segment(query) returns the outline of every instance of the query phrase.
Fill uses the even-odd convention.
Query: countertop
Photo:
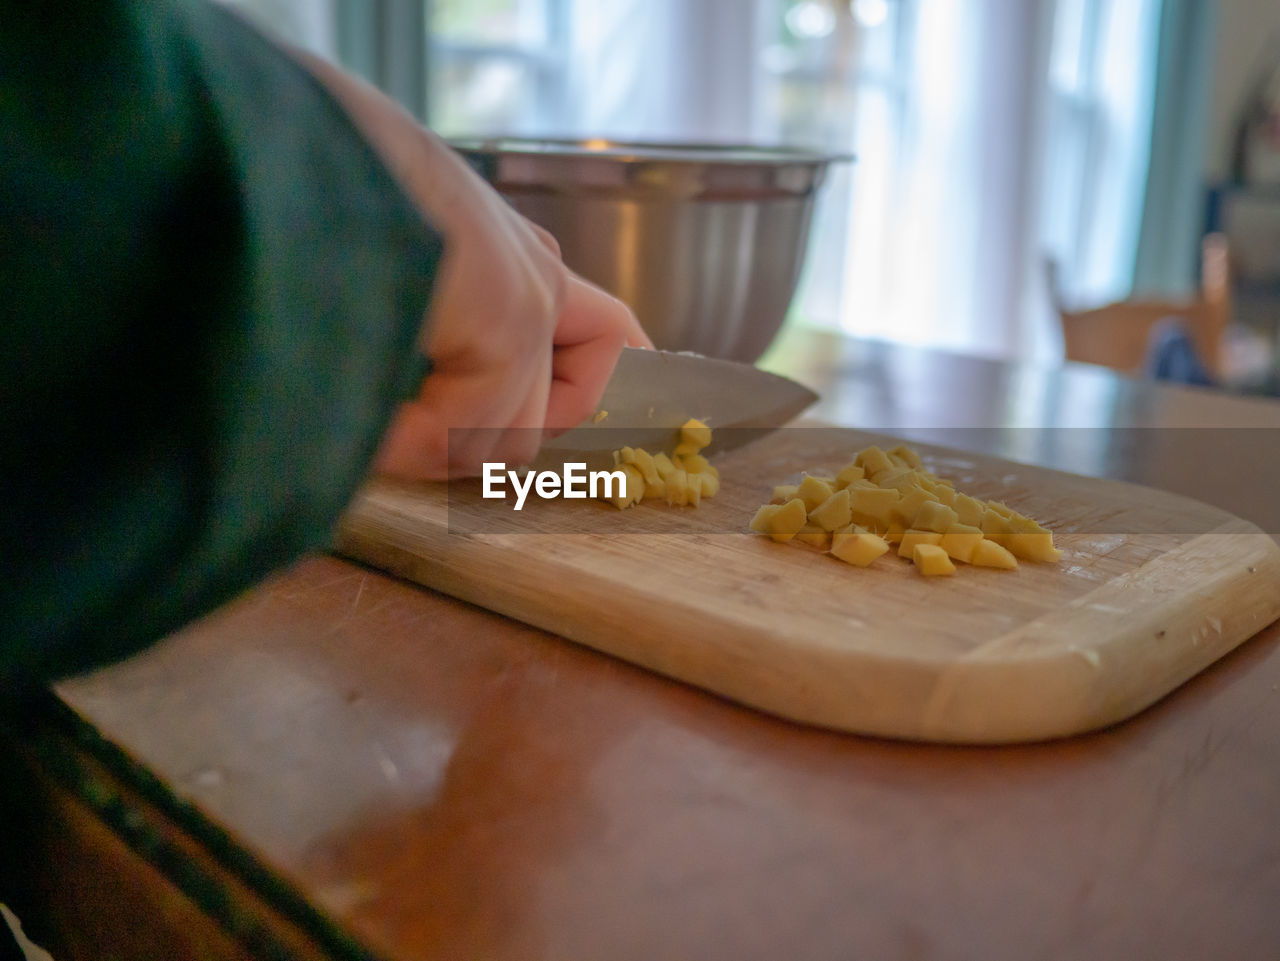
[[[1137,718],[1089,736],[1006,749],[941,747],[836,734],[775,720],[501,617],[332,556],[306,557],[226,607],[129,662],[59,684],[4,748],[29,787],[0,794],[29,877],[18,913],[55,919],[49,938],[59,958],[118,950],[230,956],[547,959],[1173,959],[1280,957],[1280,626],[1273,625]],[[820,390],[823,420],[990,449],[1020,459],[1187,492],[1278,531],[1280,403],[1128,381],[1098,367],[1037,368],[793,331],[764,360]]]

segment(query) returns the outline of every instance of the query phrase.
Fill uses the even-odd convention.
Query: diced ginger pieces
[[[808,516],[810,521],[825,531],[832,532],[849,525],[852,520],[851,497],[847,488],[835,492],[817,507],[810,510]]]
[[[797,495],[798,485],[788,484],[786,485],[778,485],[774,487],[772,496],[771,503],[780,505],[785,503]]]
[[[958,496],[957,492],[947,484],[939,483],[932,488],[932,492],[940,503],[945,506],[953,508]]]
[[[839,470],[835,476],[835,482],[834,487],[838,490],[847,488],[856,481],[865,479],[865,471],[863,467],[852,463]]]
[[[1007,549],[991,540],[983,539],[976,546],[969,560],[972,565],[977,566],[1011,570],[1016,569],[1018,565],[1016,558]]]
[[[777,508],[779,509],[770,515],[767,522],[769,537],[778,542],[783,543],[795,537],[804,527],[807,522],[807,514],[803,500],[796,498]]]
[[[664,479],[666,504],[673,506],[697,505],[696,498],[700,498],[701,488],[700,483],[690,484],[690,475],[682,468],[677,468]]]
[[[875,523],[886,527],[892,522],[891,510],[895,502],[901,498],[899,492],[893,489],[867,488],[853,488],[850,494],[850,506],[852,514],[861,522]]]
[[[719,479],[719,470],[700,454],[692,454],[682,457],[682,465],[687,472],[691,474],[709,474]]]
[[[1008,518],[1002,515],[988,507],[984,512],[979,526],[986,538],[998,544],[1003,544],[1010,529]]]
[[[946,551],[939,545],[927,543],[917,543],[913,550],[912,559],[914,564],[921,574],[929,576],[941,576],[954,574],[956,569]]]
[[[857,453],[855,460],[831,476],[806,475],[799,484],[776,486],[771,502],[758,510],[750,528],[780,541],[793,540],[827,550],[847,563],[865,567],[897,545],[896,553],[928,575],[953,574],[956,562],[998,569],[1017,569],[1019,558],[1043,561],[1058,561],[1063,553],[1053,545],[1051,531],[999,501],[984,501],[956,490],[951,483],[924,469],[919,455],[903,444],[887,452],[871,446]]]
[[[912,521],[912,526],[918,529],[942,533],[958,522],[958,516],[954,510],[936,501],[930,501],[922,504]]]
[[[915,526],[915,519],[926,503],[936,502],[936,497],[932,493],[916,486],[900,497],[892,506],[889,511],[891,519],[900,521],[905,527]]]
[[[873,533],[855,530],[837,532],[831,535],[832,539],[830,553],[841,560],[859,567],[866,567],[890,550],[889,544],[881,537]]]
[[[824,480],[814,476],[806,475],[798,486],[795,496],[803,501],[807,510],[814,510],[828,500],[834,493],[832,486]]]
[[[711,429],[704,423],[691,417],[681,428],[681,443],[693,446],[695,451],[703,449],[711,443],[712,436]]]
[[[691,418],[681,427],[680,440],[672,456],[662,452],[651,454],[643,449],[624,447],[613,453],[614,464],[628,476],[624,492],[607,499],[621,510],[645,499],[661,499],[671,506],[699,506],[702,498],[715,496],[719,490],[719,471],[699,452],[711,442],[711,433],[706,424]]]
[[[932,546],[940,545],[943,535],[938,532],[913,529],[908,529],[903,534],[898,546],[898,556],[909,559],[913,558],[914,550],[917,545],[924,544]]]
[[[854,463],[864,469],[866,476],[873,477],[877,473],[888,468],[895,466],[893,462],[885,452],[878,447],[872,446],[862,450],[856,455]]]
[[[770,523],[773,517],[781,509],[782,505],[774,504],[767,504],[760,507],[756,512],[749,525],[750,530],[757,533],[766,534],[771,533]]]
[[[1016,531],[1005,535],[1004,546],[1011,554],[1029,560],[1043,562],[1055,562],[1061,559],[1062,551],[1054,546],[1051,532],[1026,532]]]
[[[980,528],[957,523],[944,532],[939,544],[953,560],[970,563],[973,555],[979,544],[983,542],[984,536]]]
[[[955,496],[954,502],[951,506],[956,511],[959,523],[969,526],[980,527],[982,522],[982,517],[986,509],[985,505],[977,499],[967,494],[960,493]]]
[[[615,489],[614,495],[608,498],[609,502],[619,509],[624,509],[640,501],[644,497],[645,485],[643,476],[638,468],[633,464],[623,463],[619,468],[626,476],[626,480],[621,490]]]
[[[899,445],[887,452],[887,456],[892,460],[900,461],[909,467],[918,470],[922,469],[923,465],[922,461],[918,453],[911,448],[905,445]]]

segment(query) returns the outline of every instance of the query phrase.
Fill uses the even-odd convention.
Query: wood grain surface
[[[1280,616],[1280,547],[1259,529],[1219,509],[1148,488],[1036,468],[969,453],[919,445],[928,467],[976,496],[998,498],[1049,526],[1066,555],[1058,564],[1023,563],[1015,573],[964,567],[953,578],[924,578],[892,555],[861,571],[806,547],[780,545],[745,531],[746,522],[774,485],[802,471],[835,471],[861,447],[889,439],[853,430],[793,427],[720,458],[722,493],[696,510],[648,503],[623,513],[597,502],[530,500],[519,513],[505,503],[481,499],[479,484],[369,486],[342,523],[341,550],[367,563],[773,714],[844,731],[945,742],[1002,743],[1064,736],[1111,724],[1146,707]]]

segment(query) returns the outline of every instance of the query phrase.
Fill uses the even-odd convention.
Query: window
[[[783,143],[857,155],[856,163],[834,166],[819,201],[793,319],[863,335],[996,355],[1053,356],[1060,349],[1045,293],[1044,256],[1058,259],[1068,293],[1090,300],[1123,296],[1133,272],[1149,150],[1157,35],[1163,0],[416,0],[237,0],[316,45],[327,44],[449,136],[503,134],[651,140]]]

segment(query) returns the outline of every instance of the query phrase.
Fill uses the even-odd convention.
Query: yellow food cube
[[[720,482],[718,475],[710,472],[703,472],[692,476],[698,478],[701,486],[701,497],[713,497],[719,492]]]
[[[913,527],[924,530],[931,530],[943,533],[958,522],[958,517],[954,510],[936,501],[931,501],[922,505],[912,522]]]
[[[626,481],[622,489],[609,498],[609,502],[619,509],[625,509],[640,501],[643,497],[645,489],[645,484],[643,476],[633,464],[623,464],[618,468],[626,474]]]
[[[919,487],[910,490],[901,496],[897,502],[889,509],[890,520],[897,520],[907,527],[915,526],[915,519],[925,504],[935,502],[935,495]]]
[[[864,468],[865,474],[870,477],[883,470],[895,466],[886,453],[877,446],[872,446],[859,451],[855,458],[854,463]]]
[[[960,523],[971,526],[980,527],[982,522],[982,516],[986,509],[984,503],[971,496],[962,493],[956,495],[955,502],[951,505],[956,512]]]
[[[984,539],[976,547],[969,561],[972,565],[977,566],[1011,570],[1017,568],[1018,564],[1016,558],[1007,549],[993,541]]]
[[[690,418],[681,428],[681,444],[691,445],[694,453],[710,444],[712,435],[709,427],[704,423],[696,419]]]
[[[851,463],[843,468],[835,475],[835,489],[843,489],[848,487],[855,481],[865,478],[865,470],[859,465]]]
[[[772,518],[781,509],[781,505],[767,504],[762,506],[758,509],[750,522],[749,527],[752,531],[764,534],[770,533],[770,523]]]
[[[685,503],[690,505],[690,507],[696,507],[703,502],[703,481],[701,481],[700,476],[686,471],[685,474]]]
[[[983,514],[980,527],[986,538],[998,544],[1003,544],[1010,530],[1007,517],[988,507]]]
[[[665,478],[674,473],[678,468],[665,452],[660,452],[653,456],[654,465],[655,469],[660,477]]]
[[[1061,559],[1062,551],[1054,546],[1051,531],[1023,532],[1015,531],[1004,535],[1003,545],[1014,555],[1029,560],[1044,562],[1055,562]]]
[[[825,531],[834,531],[848,525],[852,520],[850,492],[846,489],[837,491],[820,505],[809,512],[809,520]]]
[[[671,473],[663,478],[665,486],[665,500],[668,505],[675,506],[683,506],[689,502],[689,493],[688,474],[682,469],[677,468]]]
[[[1046,533],[1047,529],[1034,520],[1015,511],[1008,518],[1010,530],[1014,532],[1033,533]]]
[[[771,502],[777,504],[783,504],[797,495],[798,489],[798,485],[778,485],[773,488],[773,492]]]
[[[892,470],[879,473],[872,478],[878,486],[897,489],[905,497],[910,491],[921,487],[919,475],[914,469],[907,467],[905,468],[896,468]]]
[[[795,540],[813,547],[825,550],[831,545],[831,533],[808,521],[795,536]]]
[[[653,483],[646,480],[644,498],[645,500],[658,499],[665,499],[666,493],[666,481],[659,476]]]
[[[853,515],[867,522],[874,522],[887,527],[891,520],[891,509],[900,498],[899,492],[894,489],[868,488],[855,488],[850,491],[850,507]]]
[[[933,546],[940,545],[942,537],[941,533],[916,529],[907,529],[903,534],[897,552],[900,557],[909,559],[913,558],[915,547],[922,544]]]
[[[944,483],[934,484],[933,492],[942,505],[953,508],[958,496],[954,488]]]
[[[644,477],[646,485],[662,483],[655,465],[653,456],[643,449],[634,449],[633,454],[633,463],[641,472]]]
[[[683,458],[683,467],[687,473],[695,474],[702,473],[713,473],[718,477],[718,470],[703,456],[699,454],[692,454]]]
[[[905,528],[902,524],[895,520],[890,523],[886,529],[884,534],[881,535],[887,542],[895,544],[900,542],[905,532]]]
[[[889,551],[889,545],[879,536],[866,532],[841,532],[833,535],[830,551],[832,555],[848,563],[865,568],[878,558]]]
[[[887,452],[889,457],[900,460],[913,469],[922,469],[922,461],[918,453],[911,448],[905,445],[899,445]]]
[[[951,559],[940,546],[926,543],[917,543],[914,549],[912,557],[913,562],[921,574],[928,576],[941,576],[954,574],[956,569]]]
[[[1008,518],[1013,516],[1014,511],[1002,502],[991,500],[987,502],[987,508],[1004,517]]]
[[[807,521],[807,514],[803,500],[794,498],[778,509],[768,520],[769,534],[773,540],[783,543],[790,540],[803,529]]]
[[[980,528],[957,523],[944,532],[939,544],[954,560],[969,563],[978,544],[984,540],[984,536]]]
[[[830,484],[823,480],[812,476],[806,475],[798,486],[796,496],[803,501],[806,506],[806,510],[813,510],[830,498],[834,492]]]

